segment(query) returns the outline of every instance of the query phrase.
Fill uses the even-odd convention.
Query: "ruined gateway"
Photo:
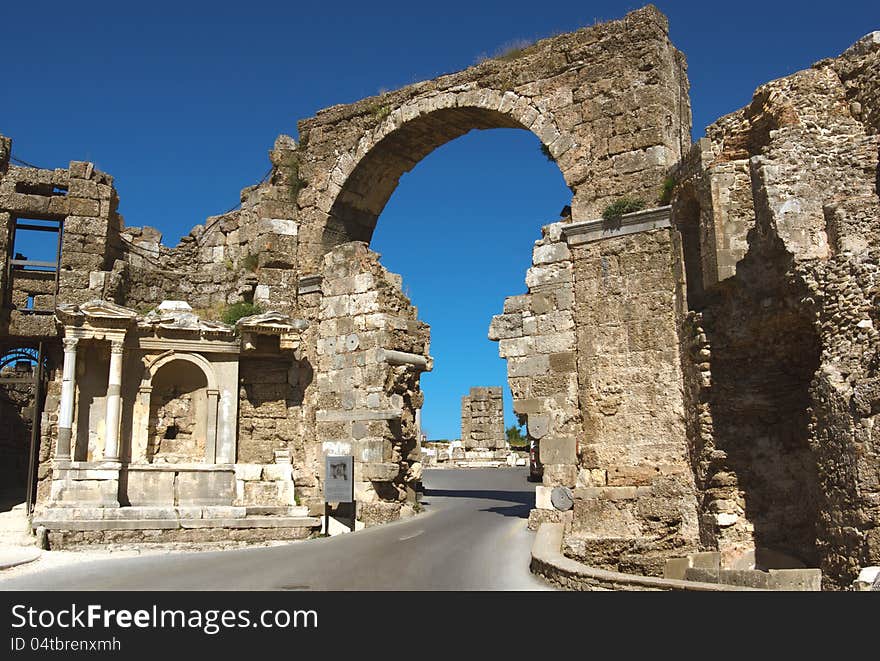
[[[0,435],[6,484],[28,482],[28,435],[35,433],[33,525],[46,527],[53,548],[116,541],[260,540],[304,537],[321,511],[322,454],[354,454],[358,518],[368,526],[409,514],[419,476],[419,376],[431,367],[429,329],[368,245],[378,217],[403,174],[437,147],[473,129],[518,128],[532,131],[550,151],[572,192],[570,215],[544,226],[526,276],[527,294],[509,297],[489,330],[507,364],[516,413],[526,417],[545,467],[543,489],[572,488],[574,509],[535,508],[529,522],[564,521],[564,554],[597,567],[659,576],[668,557],[715,549],[728,567],[747,555],[776,554],[822,569],[825,588],[844,589],[865,565],[880,565],[880,463],[873,425],[880,408],[878,324],[878,152],[880,120],[880,33],[870,34],[840,56],[758,88],[750,105],[719,120],[693,145],[685,59],[669,42],[666,17],[650,5],[615,21],[540,41],[513,58],[489,60],[460,72],[324,111],[299,123],[300,142],[281,135],[270,153],[272,169],[266,181],[242,191],[240,209],[208,220],[170,249],[153,229],[126,227],[119,215],[112,177],[76,160],[67,169],[43,170],[10,164],[11,140],[0,139],[0,248],[2,277]],[[31,264],[14,253],[15,231],[39,225],[60,243],[59,263]],[[603,221],[602,210],[624,196],[645,199],[647,209]],[[262,309],[231,326],[217,321],[223,308],[244,301]]]

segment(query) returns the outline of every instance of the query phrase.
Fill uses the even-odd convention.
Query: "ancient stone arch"
[[[142,386],[149,386],[150,381],[163,366],[174,361],[183,361],[191,363],[200,369],[204,374],[207,380],[209,390],[218,390],[218,385],[216,376],[210,362],[200,355],[195,353],[168,351],[152,359],[147,363],[144,376],[142,382]]]
[[[678,421],[682,402],[670,384],[680,381],[677,353],[666,350],[675,343],[675,307],[670,295],[676,258],[671,240],[668,208],[660,199],[665,177],[690,143],[690,119],[684,58],[669,42],[666,18],[650,5],[613,22],[542,40],[519,52],[477,64],[465,70],[349,104],[330,107],[299,123],[300,142],[281,138],[272,154],[276,172],[260,203],[263,217],[282,208],[273,201],[283,193],[296,195],[296,256],[300,308],[319,310],[316,364],[320,405],[316,415],[316,438],[323,450],[342,448],[364,457],[365,469],[379,520],[393,515],[413,463],[406,417],[412,412],[384,402],[360,402],[359,359],[344,347],[375,346],[415,354],[427,353],[427,343],[394,331],[375,339],[355,329],[347,318],[401,307],[378,292],[376,273],[359,273],[357,265],[370,263],[366,249],[382,211],[402,177],[433,150],[473,129],[514,128],[532,131],[552,156],[572,193],[570,219],[544,228],[526,278],[527,295],[510,298],[489,336],[501,342],[517,413],[528,417],[530,434],[541,439],[546,488],[586,486],[595,489],[593,500],[654,484],[655,476],[642,467],[662,457],[671,467],[656,488],[693,493],[687,479],[685,435]],[[664,531],[657,533],[640,513],[631,513],[640,523],[622,532],[617,520],[599,535],[623,535],[636,545],[658,534],[687,545],[696,535],[693,496],[684,501],[663,497]],[[605,207],[625,196],[641,198],[650,211],[631,218],[610,234],[601,217]],[[277,246],[291,244],[279,231],[262,263],[274,267],[285,262]],[[285,285],[280,278],[258,297],[281,303]],[[391,455],[359,449],[381,435]],[[400,390],[420,400],[418,389],[401,379]],[[377,416],[400,421],[385,429]],[[351,391],[350,401],[342,402],[336,393]],[[640,292],[638,300],[627,300],[627,292]],[[582,303],[601,299],[607,306]]]
[[[446,92],[436,96],[412,99],[393,111],[378,127],[365,133],[354,148],[341,154],[332,170],[327,195],[318,200],[318,209],[330,215],[325,231],[325,245],[331,246],[340,238],[369,241],[379,216],[396,187],[401,176],[436,148],[474,129],[513,128],[529,130],[542,142],[557,161],[577,145],[575,138],[567,131],[561,131],[551,110],[544,104],[537,105],[528,98],[514,92],[491,89],[475,89],[470,91]],[[561,173],[569,186],[574,187],[573,163],[569,159]]]
[[[669,41],[667,19],[651,5],[616,21],[541,40],[526,49],[480,63],[465,70],[348,104],[333,106],[299,123],[300,145],[285,144],[275,151],[275,164],[296,192],[298,211],[297,259],[301,273],[318,273],[322,256],[335,246],[353,240],[369,242],[378,217],[403,174],[439,146],[474,129],[511,128],[530,129],[549,150],[572,193],[572,216],[575,221],[597,218],[606,204],[625,194],[655,199],[666,173],[690,143],[690,113],[685,60]]]

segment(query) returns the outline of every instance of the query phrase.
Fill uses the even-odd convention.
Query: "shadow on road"
[[[524,519],[528,519],[529,514],[532,507],[530,504],[518,504],[518,505],[503,507],[492,507],[480,511],[483,511],[495,513],[507,517],[512,517]]]
[[[447,490],[426,488],[424,492],[424,496],[432,496],[508,502],[515,503],[511,506],[494,506],[480,510],[499,514],[507,517],[528,518],[529,512],[534,505],[535,499],[534,493],[530,491],[471,490]]]

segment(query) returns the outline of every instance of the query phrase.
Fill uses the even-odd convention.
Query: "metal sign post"
[[[354,456],[343,456],[325,455],[325,478],[324,482],[325,502],[325,532],[329,534],[330,503],[351,503],[354,510],[354,502],[353,489],[354,481],[353,477],[354,461]],[[355,528],[354,520],[355,514],[353,510],[351,530]]]

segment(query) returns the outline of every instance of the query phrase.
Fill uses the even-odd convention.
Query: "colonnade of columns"
[[[68,336],[63,339],[64,354],[61,397],[58,422],[59,428],[55,456],[56,460],[70,460],[76,377],[77,348],[80,338],[75,336]],[[111,339],[110,363],[107,395],[106,399],[104,461],[116,462],[120,461],[119,450],[119,434],[121,407],[121,393],[124,344],[123,339]]]

